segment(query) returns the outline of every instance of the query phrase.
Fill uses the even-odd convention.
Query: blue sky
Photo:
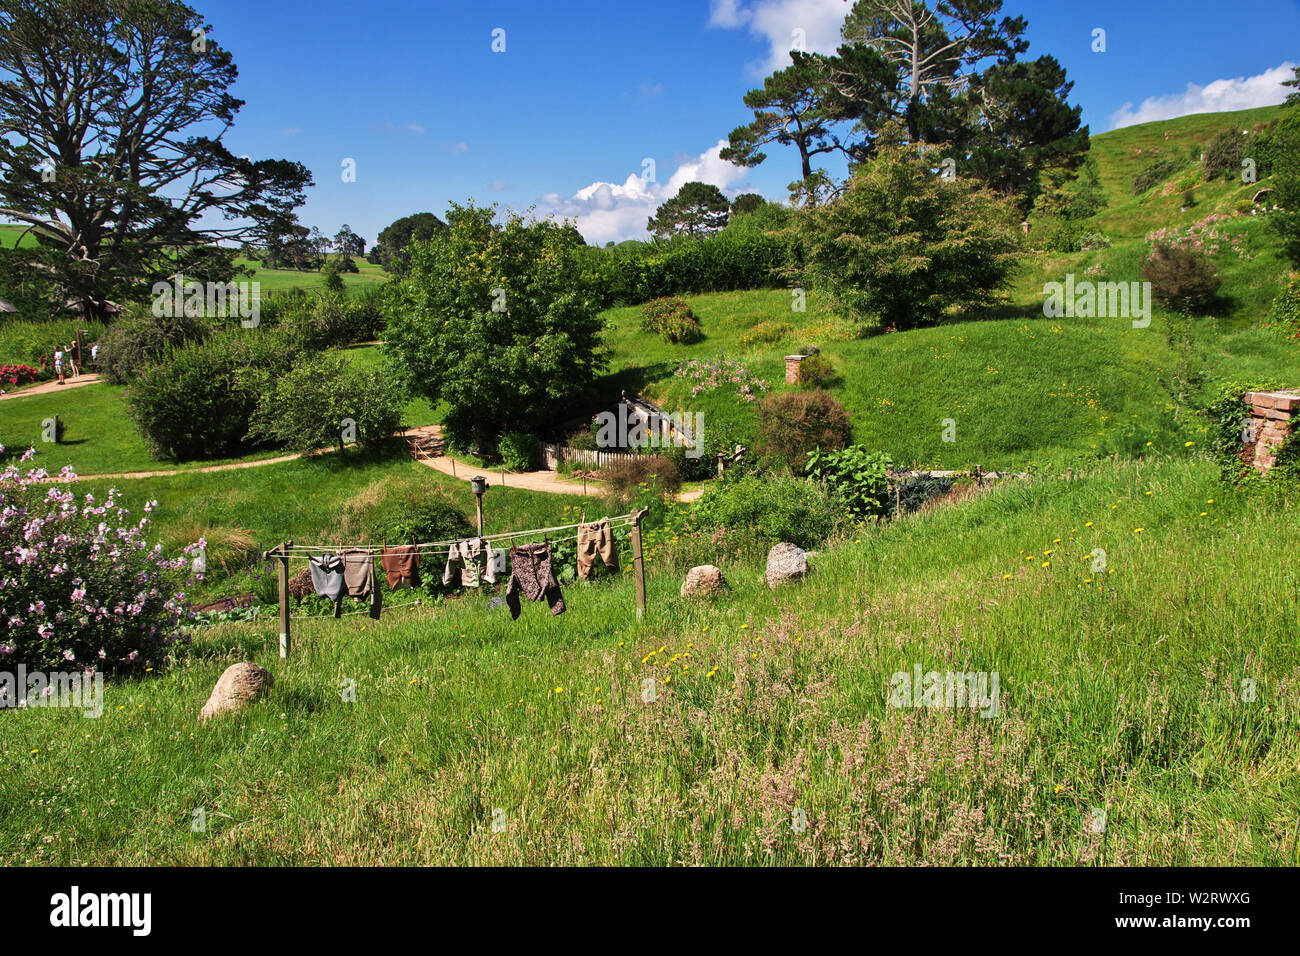
[[[808,49],[830,49],[849,4],[843,0],[659,0],[655,4],[592,0],[444,2],[437,0],[189,0],[214,26],[213,38],[232,51],[241,74],[234,93],[247,102],[227,140],[235,153],[301,160],[317,179],[300,219],[331,235],[345,221],[370,242],[394,218],[468,199],[577,216],[589,242],[641,236],[648,211],[688,178],[704,178],[734,194],[751,190],[781,200],[798,167],[793,152],[776,146],[756,170],[738,170],[716,159],[716,144],[749,116],[740,99],[788,44],[792,25],[806,30]],[[1212,106],[1237,108],[1277,101],[1275,68],[1300,59],[1300,3],[1269,0],[1239,6],[1200,1],[1063,3],[1059,0],[1012,0],[1003,11],[1027,17],[1031,56],[1050,52],[1064,64],[1075,85],[1072,98],[1095,133],[1112,128],[1121,118],[1162,118]],[[1094,28],[1106,30],[1106,52],[1092,52]],[[356,160],[356,182],[342,182],[341,163]],[[495,28],[505,29],[505,53],[491,51]],[[655,162],[655,182],[640,180],[647,157]]]

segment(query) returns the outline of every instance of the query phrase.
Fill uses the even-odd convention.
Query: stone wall
[[[1253,466],[1262,473],[1267,471],[1275,464],[1277,450],[1293,432],[1294,425],[1293,418],[1300,417],[1300,392],[1288,391],[1272,392],[1247,392],[1243,398],[1249,407],[1251,417],[1244,434]],[[1248,447],[1253,445],[1253,451]]]

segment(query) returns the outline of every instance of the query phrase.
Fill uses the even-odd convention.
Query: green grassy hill
[[[1197,182],[1195,207],[1181,211],[1182,190],[1159,185],[1134,197],[1132,177],[1153,159],[1175,154],[1188,156],[1187,169],[1170,176],[1169,187],[1200,173],[1190,154],[1226,127],[1252,128],[1277,115],[1280,108],[1209,114],[1127,128],[1093,137],[1093,148],[1110,205],[1086,227],[1101,231],[1114,243],[1108,248],[1072,254],[1025,254],[1006,301],[926,329],[862,338],[827,305],[811,295],[806,313],[792,313],[789,291],[771,290],[690,297],[707,339],[694,345],[669,345],[639,329],[639,307],[610,310],[613,367],[607,391],[636,387],[668,410],[701,411],[708,422],[751,444],[758,433],[757,408],[730,386],[692,395],[692,383],[673,376],[679,362],[691,359],[738,361],[776,390],[786,389],[782,355],[816,343],[837,367],[842,380],[830,390],[852,413],[855,441],[889,452],[896,462],[944,468],[1062,468],[1114,453],[1128,457],[1178,451],[1203,437],[1202,425],[1182,407],[1174,418],[1178,391],[1195,400],[1218,380],[1300,378],[1300,347],[1260,327],[1288,269],[1266,217],[1233,214],[1235,204],[1268,183]],[[1148,233],[1158,228],[1184,230],[1214,214],[1227,217],[1203,226],[1220,237],[1217,261],[1223,280],[1220,314],[1193,322],[1185,387],[1176,380],[1170,316],[1156,305],[1149,328],[1133,328],[1129,319],[1044,318],[1044,282],[1066,279],[1138,281]],[[777,342],[756,341],[756,332],[782,322],[792,328]],[[955,420],[957,441],[942,442],[942,420]]]

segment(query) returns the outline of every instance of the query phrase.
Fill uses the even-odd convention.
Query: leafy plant
[[[884,515],[890,511],[888,470],[893,460],[885,453],[869,451],[862,446],[852,445],[836,451],[813,450],[808,453],[804,472],[814,482],[839,494],[845,502],[850,513],[859,521]]]
[[[826,356],[818,353],[804,357],[799,363],[797,377],[797,383],[800,388],[808,389],[829,387],[840,379],[833,362]]]
[[[659,334],[665,342],[689,344],[697,342],[703,338],[703,333],[698,319],[684,300],[673,297],[663,297],[648,302],[642,308],[641,328]]]
[[[507,432],[498,440],[497,451],[506,470],[519,472],[532,470],[536,465],[538,453],[538,439],[535,435],[518,432]]]
[[[247,391],[260,397],[247,434],[252,441],[263,440],[302,452],[334,446],[342,450],[349,439],[365,445],[391,437],[401,424],[403,400],[393,379],[378,370],[359,369],[337,351],[308,356],[289,372],[273,376],[264,369],[252,369],[242,386]]]

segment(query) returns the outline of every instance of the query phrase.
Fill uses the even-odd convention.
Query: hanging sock
[[[518,619],[521,612],[520,591],[532,601],[547,600],[553,615],[558,615],[567,610],[561,592],[553,572],[551,547],[549,543],[536,543],[510,548],[511,575],[505,595],[513,619]]]

